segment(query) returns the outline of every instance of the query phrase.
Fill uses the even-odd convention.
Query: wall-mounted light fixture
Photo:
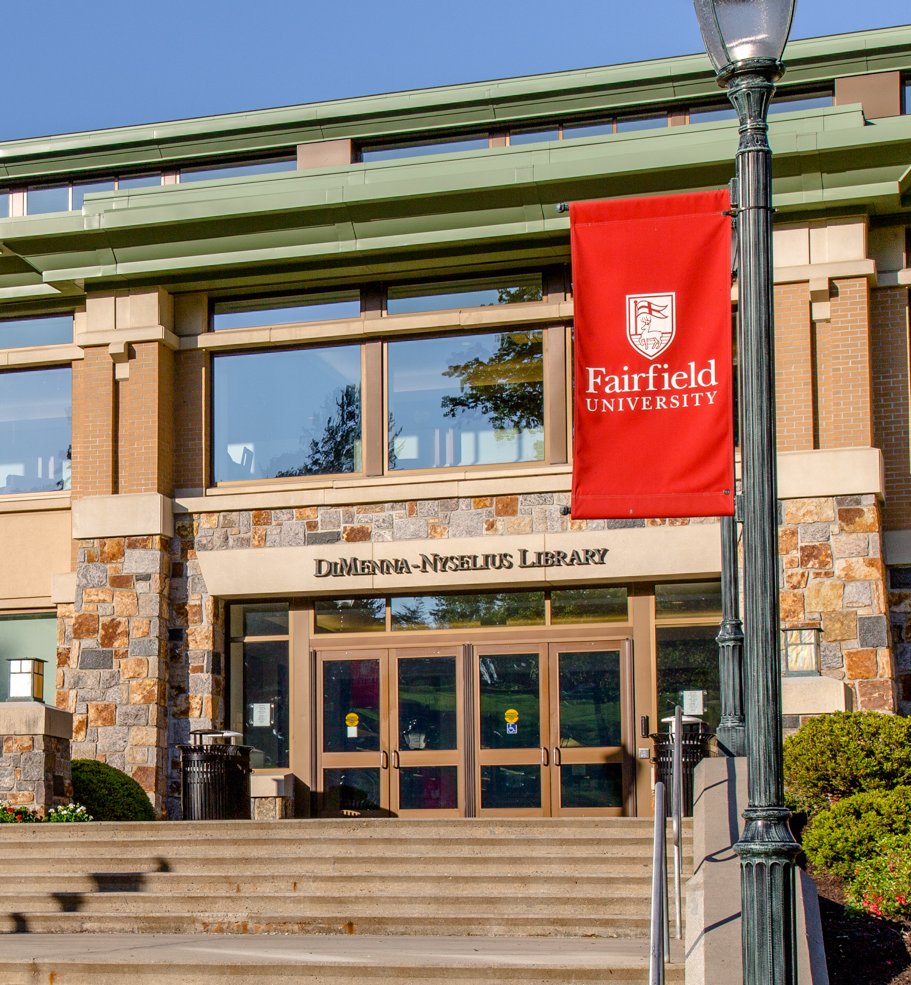
[[[35,701],[43,703],[44,681],[44,668],[45,660],[34,658],[7,658],[10,666],[9,691],[8,701]]]
[[[820,629],[812,627],[783,630],[784,659],[784,673],[790,676],[818,676],[820,672]]]

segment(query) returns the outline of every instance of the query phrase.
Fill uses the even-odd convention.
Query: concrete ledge
[[[72,508],[72,537],[78,540],[110,537],[151,535],[172,537],[174,533],[173,504],[171,499],[155,493],[87,497],[74,501]]]
[[[250,778],[250,798],[283,798],[292,796],[294,787],[294,774],[289,772],[277,774],[252,774]]]
[[[54,604],[71,604],[75,602],[76,582],[77,577],[75,572],[68,572],[66,573],[51,575],[51,599]]]
[[[731,985],[742,980],[740,860],[733,850],[742,826],[741,815],[747,804],[747,759],[716,758],[704,760],[697,768],[695,776],[693,853],[694,875],[687,883],[686,902],[686,985]],[[803,985],[829,985],[816,885],[799,869],[796,882],[798,971],[797,980]]]
[[[780,499],[790,499],[873,494],[883,499],[885,487],[882,452],[876,448],[844,448],[778,453],[778,494]]]
[[[45,705],[39,702],[0,702],[0,735],[45,735],[70,740],[72,739],[72,714],[52,706]]]
[[[787,716],[814,715],[853,710],[853,690],[843,681],[825,677],[806,676],[808,677],[782,677],[782,714]]]

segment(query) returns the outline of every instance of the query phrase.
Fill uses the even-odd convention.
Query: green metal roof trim
[[[285,150],[298,143],[345,137],[367,140],[395,137],[405,139],[409,133],[449,132],[520,124],[572,114],[610,112],[629,107],[721,96],[705,53],[610,66],[340,100],[280,108],[0,143],[0,179],[62,178],[100,171],[159,169],[188,162]],[[805,85],[843,75],[911,68],[911,25],[791,42],[786,54],[789,70],[783,86]]]
[[[626,195],[665,193],[721,186],[732,175],[737,125],[731,121],[436,156],[87,195],[83,211],[0,220],[0,302],[43,301],[50,294],[129,283],[162,283],[176,290],[217,290],[292,282],[303,288],[368,278],[398,278],[439,270],[480,269],[494,265],[551,262],[568,257],[568,218],[555,210],[556,202]],[[778,115],[771,121],[776,206],[791,216],[900,211],[911,158],[911,115],[866,124],[859,107],[837,107]]]

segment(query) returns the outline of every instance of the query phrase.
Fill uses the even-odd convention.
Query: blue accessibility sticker
[[[506,723],[506,730],[507,734],[517,734],[517,723]]]

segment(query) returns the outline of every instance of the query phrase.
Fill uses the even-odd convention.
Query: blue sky
[[[701,41],[691,0],[495,0],[321,0],[264,0],[242,3],[237,0],[45,0],[41,3],[4,4],[4,78],[0,140],[33,136],[504,77],[701,51]],[[793,37],[800,38],[911,22],[907,0],[799,0]]]

